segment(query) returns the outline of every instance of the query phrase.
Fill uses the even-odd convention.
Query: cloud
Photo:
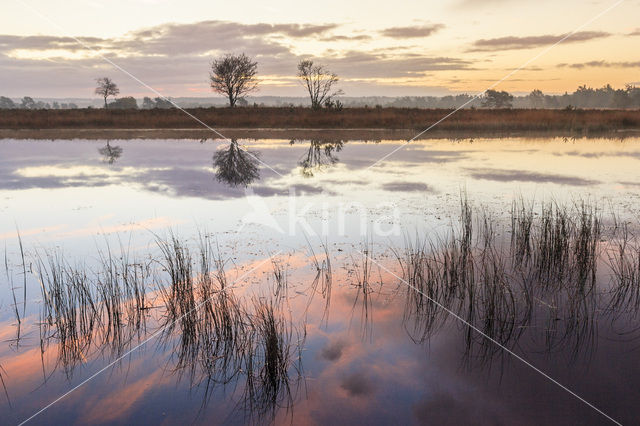
[[[255,53],[270,55],[290,51],[277,40],[285,36],[289,38],[305,38],[324,34],[339,27],[339,24],[246,24],[224,21],[203,21],[189,24],[165,24],[129,32],[122,37],[111,38],[77,37],[81,42],[94,49],[123,56],[150,54],[176,57],[196,53],[204,53],[214,50],[232,51],[239,47],[251,49]],[[16,50],[31,50],[35,51],[58,50],[76,51],[86,49],[72,37],[40,36],[22,36],[0,35],[0,52],[7,53]]]
[[[127,34],[132,38],[137,39],[160,38],[176,38],[193,37],[204,40],[211,36],[244,37],[255,37],[269,35],[284,35],[294,38],[301,38],[319,35],[337,28],[341,25],[335,23],[321,24],[270,24],[264,23],[248,24],[226,21],[209,20],[194,23],[182,24],[167,23],[152,27],[133,31]]]
[[[377,77],[388,78],[425,75],[429,71],[452,70],[473,70],[469,61],[457,58],[447,57],[431,57],[408,53],[404,54],[395,54],[391,52],[379,51],[374,53],[351,50],[343,53],[339,56],[326,58],[325,60],[333,70],[342,76],[352,78],[370,78]]]
[[[340,24],[325,24],[321,25],[299,24],[277,24],[271,26],[277,31],[281,31],[285,34],[291,37],[306,37],[321,34],[337,28]]]
[[[400,181],[396,182],[391,182],[383,184],[382,187],[385,191],[396,192],[434,192],[432,188],[428,185],[423,183],[417,182],[403,182]]]
[[[594,185],[600,183],[594,180],[571,176],[561,175],[556,174],[527,171],[499,169],[489,169],[469,168],[467,170],[473,178],[501,182],[522,182],[545,183],[551,183],[564,185],[583,186]]]
[[[557,67],[562,68],[568,68],[581,69],[589,67],[621,68],[635,68],[640,67],[640,61],[635,61],[611,62],[603,60],[596,60],[580,63],[562,63],[557,65]]]
[[[322,358],[328,361],[336,361],[341,358],[344,350],[347,345],[347,342],[341,339],[338,339],[329,343],[321,350],[320,355]]]
[[[369,35],[365,34],[358,35],[351,36],[341,35],[332,35],[324,36],[319,40],[327,42],[348,41],[361,41],[370,40],[373,38]]]
[[[78,187],[101,187],[109,185],[113,183],[107,180],[108,176],[104,174],[90,175],[81,175],[74,177],[58,177],[54,176],[32,177],[25,177],[10,173],[5,174],[4,169],[0,173],[0,189],[5,190],[23,190],[36,188],[45,189],[52,189]]]
[[[445,26],[442,24],[431,24],[433,25],[417,26],[397,27],[393,27],[389,28],[379,31],[381,35],[392,38],[416,38],[427,37],[444,28]]]
[[[366,396],[372,394],[374,391],[374,385],[364,373],[360,372],[347,375],[341,382],[341,387],[345,390],[352,396]]]
[[[99,48],[104,47],[104,44],[108,44],[110,40],[96,37],[78,37],[78,40],[71,37],[45,36],[41,35],[33,36],[0,35],[0,52],[5,52],[18,49],[37,50],[60,49],[71,51],[81,50],[86,49],[77,41],[79,40],[84,43]]]
[[[81,41],[96,51],[90,52],[70,37],[42,36],[0,36],[0,87],[6,88],[4,95],[16,97],[27,95],[43,97],[83,97],[92,95],[94,78],[104,75],[116,79],[122,93],[140,97],[152,94],[137,83],[123,76],[99,56],[106,57],[141,80],[168,96],[184,94],[186,88],[194,93],[209,93],[207,74],[211,58],[226,52],[243,52],[257,60],[259,77],[270,76],[280,77],[261,85],[263,91],[271,89],[298,91],[299,87],[294,78],[297,62],[308,56],[294,49],[292,39],[312,38],[321,42],[333,43],[341,41],[366,41],[372,37],[366,34],[347,35],[333,34],[341,27],[338,23],[314,24],[247,24],[225,21],[203,21],[189,24],[164,24],[129,32],[121,36],[112,38],[82,37]],[[368,51],[355,50],[326,52],[313,58],[339,74],[347,88],[350,83],[357,92],[373,86],[383,91],[387,86],[378,79],[414,78],[419,79],[429,72],[447,70],[472,70],[471,62],[457,58],[425,55],[411,52],[404,48],[387,48]],[[439,25],[428,27],[406,27],[410,29],[388,29],[390,34],[406,31],[407,35],[434,31]],[[50,75],[56,75],[55,82],[50,79]]]
[[[130,49],[141,53],[166,55],[171,54],[183,55],[189,53],[204,53],[214,50],[232,51],[241,48],[255,55],[271,55],[281,53],[288,53],[288,49],[278,41],[278,37],[303,38],[321,35],[340,26],[336,24],[324,24],[320,25],[304,24],[246,24],[224,21],[203,21],[189,24],[165,24],[146,29],[134,31],[128,34],[125,40],[116,40],[116,45],[120,48]]]
[[[563,39],[568,34],[561,34],[559,35],[551,35],[529,36],[522,37],[514,36],[510,36],[488,39],[481,39],[474,42],[472,47],[469,51],[475,52],[480,51],[495,51],[521,49],[528,49],[553,44]],[[571,35],[562,42],[564,44],[581,42],[609,37],[611,33],[599,31],[584,31],[578,32]]]

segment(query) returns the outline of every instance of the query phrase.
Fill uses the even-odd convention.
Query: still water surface
[[[0,238],[5,245],[6,268],[0,288],[0,371],[6,393],[0,400],[4,423],[20,423],[108,365],[107,369],[33,419],[34,424],[88,423],[190,423],[399,424],[601,424],[609,419],[499,347],[498,342],[617,421],[633,424],[640,414],[637,296],[632,290],[622,292],[612,270],[623,224],[628,221],[631,247],[640,211],[640,141],[599,139],[521,139],[423,140],[404,147],[402,141],[237,141],[252,154],[246,155],[223,142],[178,140],[46,141],[0,140]],[[603,220],[593,285],[586,285],[575,275],[563,276],[558,284],[533,282],[529,288],[520,284],[526,280],[509,266],[495,289],[486,279],[484,251],[475,254],[478,294],[456,294],[440,300],[447,309],[440,309],[411,293],[405,250],[425,244],[425,251],[437,251],[459,231],[460,198],[468,200],[474,210],[474,241],[482,241],[481,222],[488,216],[497,250],[491,259],[510,266],[511,208],[521,200],[540,214],[541,203],[555,203],[579,214],[583,202]],[[197,277],[200,240],[219,255],[225,265],[228,288],[241,302],[245,322],[254,322],[265,303],[272,303],[281,322],[279,354],[286,353],[283,371],[269,367],[267,342],[256,333],[253,359],[208,350],[201,330],[189,341],[183,319],[166,313],[166,289],[172,286],[161,244],[173,235],[189,249]],[[144,325],[124,321],[116,327],[135,330],[117,342],[95,325],[91,342],[69,356],[58,323],[48,327],[42,285],[52,259],[63,259],[64,270],[82,271],[88,283],[104,282],[105,257],[121,260],[125,252],[145,275]],[[464,320],[493,336],[496,343],[469,329]],[[287,281],[279,293],[276,272]],[[385,162],[375,162],[397,149]]]

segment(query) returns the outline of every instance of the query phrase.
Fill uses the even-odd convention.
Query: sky
[[[296,63],[309,58],[338,74],[345,96],[417,96],[480,92],[490,87],[520,94],[539,89],[547,93],[573,92],[579,85],[598,87],[608,84],[619,87],[640,82],[640,0],[536,0],[478,0],[373,2],[357,0],[314,3],[285,0],[239,2],[205,0],[3,0],[0,22],[0,95],[12,97],[94,97],[95,78],[109,76],[120,86],[121,96],[213,97],[208,79],[211,60],[226,53],[245,53],[257,60],[261,89],[254,95],[271,96],[305,96],[304,90],[296,78]],[[568,38],[549,48],[569,34]]]

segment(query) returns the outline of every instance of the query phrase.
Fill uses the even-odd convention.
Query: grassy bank
[[[351,108],[340,111],[316,111],[306,108],[223,108],[189,109],[189,113],[213,128],[238,129],[398,129],[418,132],[440,120],[452,111],[439,109],[371,108]],[[640,110],[526,110],[522,109],[500,110],[466,110],[457,112],[438,124],[434,130],[465,132],[511,132],[530,131],[547,132],[551,131],[583,134],[640,129]],[[74,110],[0,110],[0,129],[9,130],[85,129],[202,129],[203,125],[180,110],[122,110],[78,109]]]

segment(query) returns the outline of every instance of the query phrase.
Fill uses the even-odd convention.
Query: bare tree
[[[105,109],[108,107],[107,102],[107,98],[110,96],[116,96],[120,93],[119,89],[115,83],[108,77],[105,77],[96,79],[97,85],[95,90],[95,94],[100,95],[104,98]]]
[[[312,108],[317,109],[321,108],[325,104],[330,104],[333,97],[341,95],[343,92],[342,90],[332,91],[333,87],[339,80],[338,76],[321,65],[314,65],[313,61],[309,60],[302,60],[298,65],[298,76],[301,80],[303,85],[307,90],[309,94]]]
[[[239,55],[229,54],[213,61],[211,65],[210,82],[213,91],[226,95],[228,98],[230,107],[234,107],[240,97],[256,90],[258,83],[256,78],[257,72],[257,62],[253,61],[243,53]]]

